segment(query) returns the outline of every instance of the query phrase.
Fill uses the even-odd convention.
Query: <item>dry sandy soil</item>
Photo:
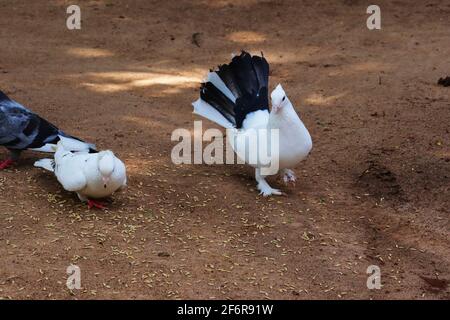
[[[107,211],[89,210],[74,195],[64,191],[51,175],[31,166],[41,154],[26,153],[18,165],[0,173],[0,298],[115,299],[174,299],[178,298],[255,299],[449,299],[450,261],[449,240],[450,174],[450,88],[436,85],[439,78],[450,74],[450,1],[377,1],[382,11],[382,30],[370,32],[366,27],[366,1],[335,1],[75,1],[82,7],[82,30],[69,31],[66,27],[66,7],[74,1],[0,1],[0,89],[70,133],[115,151],[126,162],[129,172],[129,189],[114,196]],[[295,168],[300,177],[296,187],[285,187],[275,177],[270,183],[285,190],[288,196],[266,199],[257,195],[252,169],[244,166],[173,165],[170,159],[172,131],[176,128],[194,128],[190,103],[198,97],[199,83],[209,68],[228,61],[231,53],[242,49],[264,54],[271,64],[271,88],[281,81],[313,137],[314,149],[308,160]],[[66,286],[66,267],[73,263],[81,267],[82,289],[69,291]],[[367,290],[367,266],[381,267],[382,290]],[[0,153],[2,159],[8,155],[4,149]]]

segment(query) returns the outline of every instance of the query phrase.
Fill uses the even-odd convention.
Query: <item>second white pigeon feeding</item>
[[[55,147],[54,159],[42,159],[34,163],[34,165],[45,169],[54,173],[57,179],[66,191],[76,192],[80,200],[88,203],[89,208],[95,207],[101,209],[105,209],[105,205],[95,200],[105,198],[110,196],[115,192],[126,187],[127,180],[126,173],[126,168],[123,162],[115,156],[112,151],[102,151],[95,153],[89,153],[85,143],[60,136],[60,140]]]

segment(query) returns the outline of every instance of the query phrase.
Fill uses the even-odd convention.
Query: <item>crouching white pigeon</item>
[[[6,147],[10,152],[10,157],[4,161],[0,161],[0,170],[6,169],[17,161],[20,155],[23,150],[30,150],[44,152],[54,152],[54,146],[59,140],[59,136],[63,136],[67,138],[69,144],[71,140],[80,148],[86,151],[95,152],[95,146],[84,142],[77,138],[68,135],[49,122],[29,110],[20,104],[11,99],[0,91],[0,146]]]
[[[56,151],[53,159],[42,159],[34,163],[35,167],[40,167],[53,172],[65,190],[77,193],[80,200],[88,203],[89,210],[93,207],[104,209],[105,205],[93,199],[98,199],[110,196],[115,192],[125,187],[127,181],[125,164],[114,155],[113,151],[101,151],[97,153],[89,153],[83,150],[83,146],[80,142],[78,152],[73,142],[64,137],[60,136],[60,140],[56,146]],[[68,145],[72,151],[67,150]]]
[[[202,85],[200,91],[200,99],[193,103],[194,112],[226,128],[227,128],[227,140],[239,158],[254,167],[258,190],[263,196],[276,195],[281,195],[282,191],[270,187],[266,180],[267,176],[282,172],[284,183],[295,183],[296,177],[291,169],[307,157],[312,148],[312,140],[307,128],[303,124],[280,84],[271,92],[272,108],[269,113],[268,91],[269,73],[269,65],[263,56],[252,56],[244,51],[238,56],[233,57],[231,63],[219,66],[217,70],[209,72],[206,80]],[[276,171],[264,170],[276,163]],[[267,153],[268,159],[263,161],[263,152]],[[258,139],[251,139],[256,131]],[[276,131],[277,135],[272,136],[272,132]]]

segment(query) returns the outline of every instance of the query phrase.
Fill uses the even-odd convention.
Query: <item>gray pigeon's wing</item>
[[[30,148],[39,148],[46,144],[51,142],[56,139],[61,132],[54,126],[30,111],[18,103],[10,99],[0,91],[0,144],[8,148],[20,150]]]
[[[35,114],[20,104],[12,100],[0,91],[0,144],[10,149],[20,150],[29,149],[45,152],[53,152],[51,146],[55,144],[59,141],[59,136],[62,136],[84,142],[80,139],[66,134],[51,123]],[[89,152],[96,152],[94,145],[88,144]]]
[[[15,149],[24,149],[31,143],[34,137],[31,131],[31,136],[28,136],[24,133],[29,126],[35,127],[38,119],[34,119],[33,114],[22,108],[18,107],[11,103],[4,103],[4,101],[0,101],[0,144]]]

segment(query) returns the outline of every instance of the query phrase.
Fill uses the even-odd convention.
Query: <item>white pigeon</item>
[[[53,159],[42,159],[34,163],[35,167],[40,167],[53,172],[65,190],[72,192],[76,192],[80,200],[88,203],[89,208],[95,207],[102,209],[106,208],[103,204],[92,199],[98,199],[110,196],[116,191],[125,187],[127,182],[126,171],[124,163],[114,155],[113,151],[101,151],[97,153],[90,153],[85,151],[83,144],[80,142],[78,150],[73,141],[61,136],[60,140],[56,146],[56,151]]]
[[[255,175],[258,189],[263,196],[278,195],[284,194],[279,190],[271,187],[266,180],[267,176],[282,172],[284,183],[295,183],[296,177],[292,170],[296,165],[307,157],[312,148],[312,140],[310,134],[298,115],[280,84],[271,93],[272,108],[269,112],[268,91],[269,65],[263,56],[252,56],[244,51],[238,56],[234,56],[231,63],[219,66],[217,70],[210,72],[201,87],[200,94],[200,99],[193,103],[194,113],[202,116],[226,128],[228,141],[239,158],[257,169]],[[268,172],[267,167],[276,167],[275,172]],[[251,139],[255,133],[260,136],[257,140]],[[271,132],[276,132],[279,138],[272,136]]]

